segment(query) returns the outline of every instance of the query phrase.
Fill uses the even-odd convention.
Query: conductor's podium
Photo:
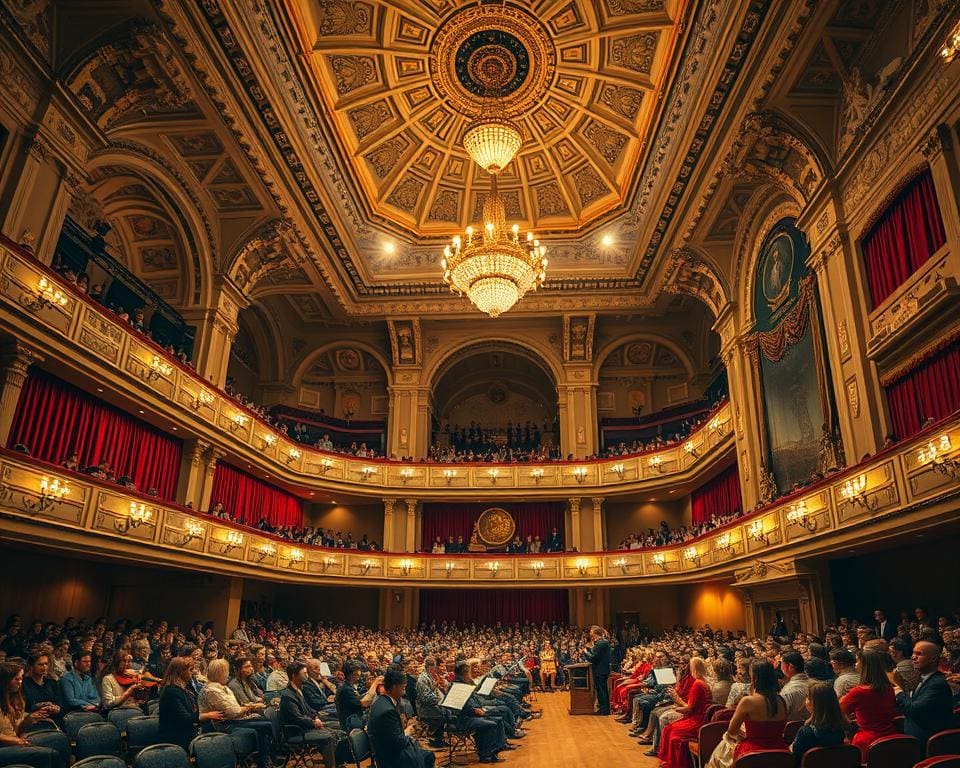
[[[594,683],[591,665],[586,663],[569,665],[565,667],[569,682],[569,692],[570,696],[569,715],[592,715],[594,711]]]

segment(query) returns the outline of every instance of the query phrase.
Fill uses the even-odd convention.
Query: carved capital
[[[415,515],[417,507],[418,501],[417,499],[404,499],[407,509],[407,514],[410,519]]]
[[[594,515],[600,513],[605,499],[602,497],[594,497],[590,500],[592,501]]]
[[[930,164],[941,154],[949,148],[949,134],[940,131],[940,127],[937,126],[921,140],[918,146],[919,151]]]
[[[190,459],[193,466],[199,467],[202,463],[204,454],[211,448],[210,443],[201,439],[197,439],[193,443],[190,455]]]
[[[44,359],[32,349],[18,341],[14,341],[0,348],[0,371],[2,371],[2,383],[4,388],[13,387],[21,389],[27,377],[29,368],[33,364]]]
[[[573,497],[568,499],[568,502],[571,514],[579,514],[581,506],[581,497]]]
[[[385,498],[381,501],[383,501],[384,509],[384,513],[385,517],[393,515],[395,505],[398,499],[390,498]]]
[[[27,150],[30,157],[39,162],[43,162],[46,161],[50,154],[50,149],[42,139],[38,136],[34,136]]]

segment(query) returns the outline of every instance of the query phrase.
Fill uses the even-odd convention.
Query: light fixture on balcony
[[[931,440],[925,447],[920,449],[917,457],[919,462],[924,465],[929,464],[934,471],[957,480],[960,479],[960,459],[955,457],[951,458],[947,454],[951,451],[952,447],[949,435],[943,434],[936,440]]]
[[[202,407],[211,405],[214,400],[214,395],[207,390],[200,387],[190,406],[196,411],[199,411]]]
[[[499,561],[492,561],[487,563],[487,567],[492,577],[496,577],[497,573],[499,572],[500,566]]]
[[[322,571],[326,572],[329,569],[336,564],[336,559],[331,556],[327,556],[323,558],[321,565]]]
[[[684,449],[686,453],[690,455],[694,458],[699,458],[699,454],[695,445],[691,439],[684,444]]]
[[[723,533],[717,538],[715,547],[717,551],[728,553],[732,552],[733,548],[733,543],[729,533]]]
[[[401,469],[399,473],[403,484],[406,485],[409,480],[413,478],[414,472],[412,468],[409,467]]]
[[[328,458],[322,458],[319,463],[319,471],[322,476],[331,470],[334,464],[332,460]]]
[[[68,300],[67,297],[59,288],[44,277],[41,277],[38,283],[35,296],[31,302],[25,304],[26,308],[36,311],[42,310],[48,306],[65,306]]]
[[[536,484],[539,484],[544,475],[544,471],[543,468],[538,467],[531,470],[530,476]]]
[[[220,553],[225,555],[242,546],[244,542],[244,535],[238,531],[231,530],[228,531],[225,539],[220,544]]]
[[[660,568],[664,571],[667,571],[668,569],[666,562],[666,556],[662,553],[655,553],[652,557],[652,563],[656,566]]]
[[[582,577],[587,575],[589,568],[589,561],[584,558],[578,558],[575,563],[578,573]]]
[[[276,554],[276,547],[272,544],[268,542],[264,542],[258,547],[255,559],[256,563],[260,563]]]
[[[719,417],[714,417],[709,423],[708,427],[711,432],[715,433],[719,436],[721,436],[725,433],[726,422],[722,422]]]
[[[748,533],[751,539],[757,542],[766,544],[770,542],[767,535],[764,530],[763,520],[756,520],[749,526]]]
[[[455,469],[447,469],[443,471],[443,475],[446,480],[447,485],[451,485],[452,481],[457,477],[458,471]]]
[[[960,52],[960,21],[953,28],[941,49],[940,54],[944,60],[948,63],[952,62]]]
[[[268,432],[261,435],[261,439],[263,443],[263,448],[266,449],[271,447],[275,445],[277,441],[276,435],[270,432]]]
[[[805,500],[801,500],[796,503],[790,505],[786,514],[787,522],[792,525],[796,525],[804,528],[812,533],[817,529],[817,522],[815,517],[808,515],[808,513]]]
[[[610,471],[617,475],[620,480],[623,480],[625,475],[625,468],[623,463],[618,463],[611,466],[609,470]]]
[[[59,504],[69,494],[70,490],[67,481],[61,482],[59,478],[54,478],[52,481],[45,477],[41,479],[38,498],[34,501],[24,497],[24,506],[31,512],[43,512],[54,504]]]
[[[689,562],[695,562],[698,567],[701,562],[701,557],[699,552],[695,546],[689,546],[683,550],[683,558]]]
[[[289,553],[289,561],[291,566],[299,564],[304,561],[304,555],[303,551],[297,548],[292,548]]]
[[[658,454],[652,457],[649,461],[649,466],[655,470],[659,473],[664,473],[663,460],[662,456]]]
[[[149,509],[142,503],[138,503],[134,501],[130,501],[128,514],[123,517],[114,519],[114,527],[116,531],[124,534],[145,524],[149,523],[153,516],[153,510]]]
[[[240,412],[237,412],[232,418],[229,425],[230,432],[235,432],[245,426],[250,419],[247,415]]]
[[[543,561],[537,560],[539,561],[534,561],[529,565],[534,572],[537,577],[540,577],[545,565]]]
[[[364,466],[360,471],[361,479],[365,482],[369,480],[376,473],[376,469],[371,466]]]
[[[301,455],[301,451],[295,447],[291,447],[289,450],[285,459],[285,463],[288,465],[294,461],[300,459]]]
[[[169,376],[173,371],[173,366],[160,358],[159,355],[154,355],[150,364],[144,373],[144,379],[148,382],[156,381],[163,377]]]
[[[399,562],[399,568],[403,576],[409,576],[412,570],[413,562],[409,559],[404,559]]]
[[[183,531],[179,535],[176,541],[176,546],[185,547],[191,542],[202,538],[205,528],[202,522],[196,520],[188,519],[185,522]]]
[[[869,499],[866,490],[866,476],[861,474],[854,478],[847,479],[840,488],[841,497],[854,506],[860,506],[868,510],[872,510],[876,505],[876,499]]]
[[[572,473],[577,483],[582,484],[585,480],[587,476],[588,472],[588,468],[584,466],[580,466],[573,469]]]
[[[454,562],[447,561],[444,567],[445,573],[447,577],[451,576],[454,570],[455,566]]]
[[[495,485],[498,477],[499,477],[500,471],[498,468],[492,468],[488,470],[488,476],[490,477],[492,485]]]
[[[361,564],[361,570],[364,575],[368,574],[374,565],[374,561],[369,559],[365,559]]]
[[[612,563],[613,566],[619,568],[625,576],[628,572],[629,567],[625,558],[624,557],[620,557]]]

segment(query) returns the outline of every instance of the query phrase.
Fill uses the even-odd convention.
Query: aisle
[[[656,768],[659,764],[656,758],[645,757],[643,753],[647,748],[642,748],[627,735],[627,727],[618,723],[611,717],[587,716],[572,716],[568,715],[569,695],[566,691],[550,694],[537,694],[539,700],[533,706],[544,711],[542,718],[529,724],[527,737],[516,743],[524,744],[522,749],[501,754],[505,759],[504,768],[587,768],[600,765],[616,766],[627,764],[641,768]]]

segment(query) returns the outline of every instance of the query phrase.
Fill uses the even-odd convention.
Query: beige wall
[[[616,502],[608,501],[603,505],[606,518],[606,539],[608,549],[615,549],[621,540],[625,539],[630,533],[634,533],[652,528],[656,529],[663,519],[672,527],[677,527],[690,521],[689,496],[673,501],[631,502]]]
[[[383,504],[365,505],[314,504],[305,506],[304,524],[340,531],[345,535],[352,530],[355,541],[359,541],[365,533],[370,539],[382,544],[384,517]]]
[[[614,624],[618,613],[636,613],[640,622],[656,630],[662,629],[679,623],[691,626],[700,626],[706,623],[712,627],[736,631],[745,627],[745,609],[742,597],[737,590],[723,583],[702,583],[704,584],[637,587],[627,587],[609,590],[609,622]]]
[[[379,626],[380,590],[375,588],[328,586],[313,586],[285,585],[255,580],[246,580],[244,584],[243,599],[267,606],[267,615],[294,621],[329,622],[347,625]]]

